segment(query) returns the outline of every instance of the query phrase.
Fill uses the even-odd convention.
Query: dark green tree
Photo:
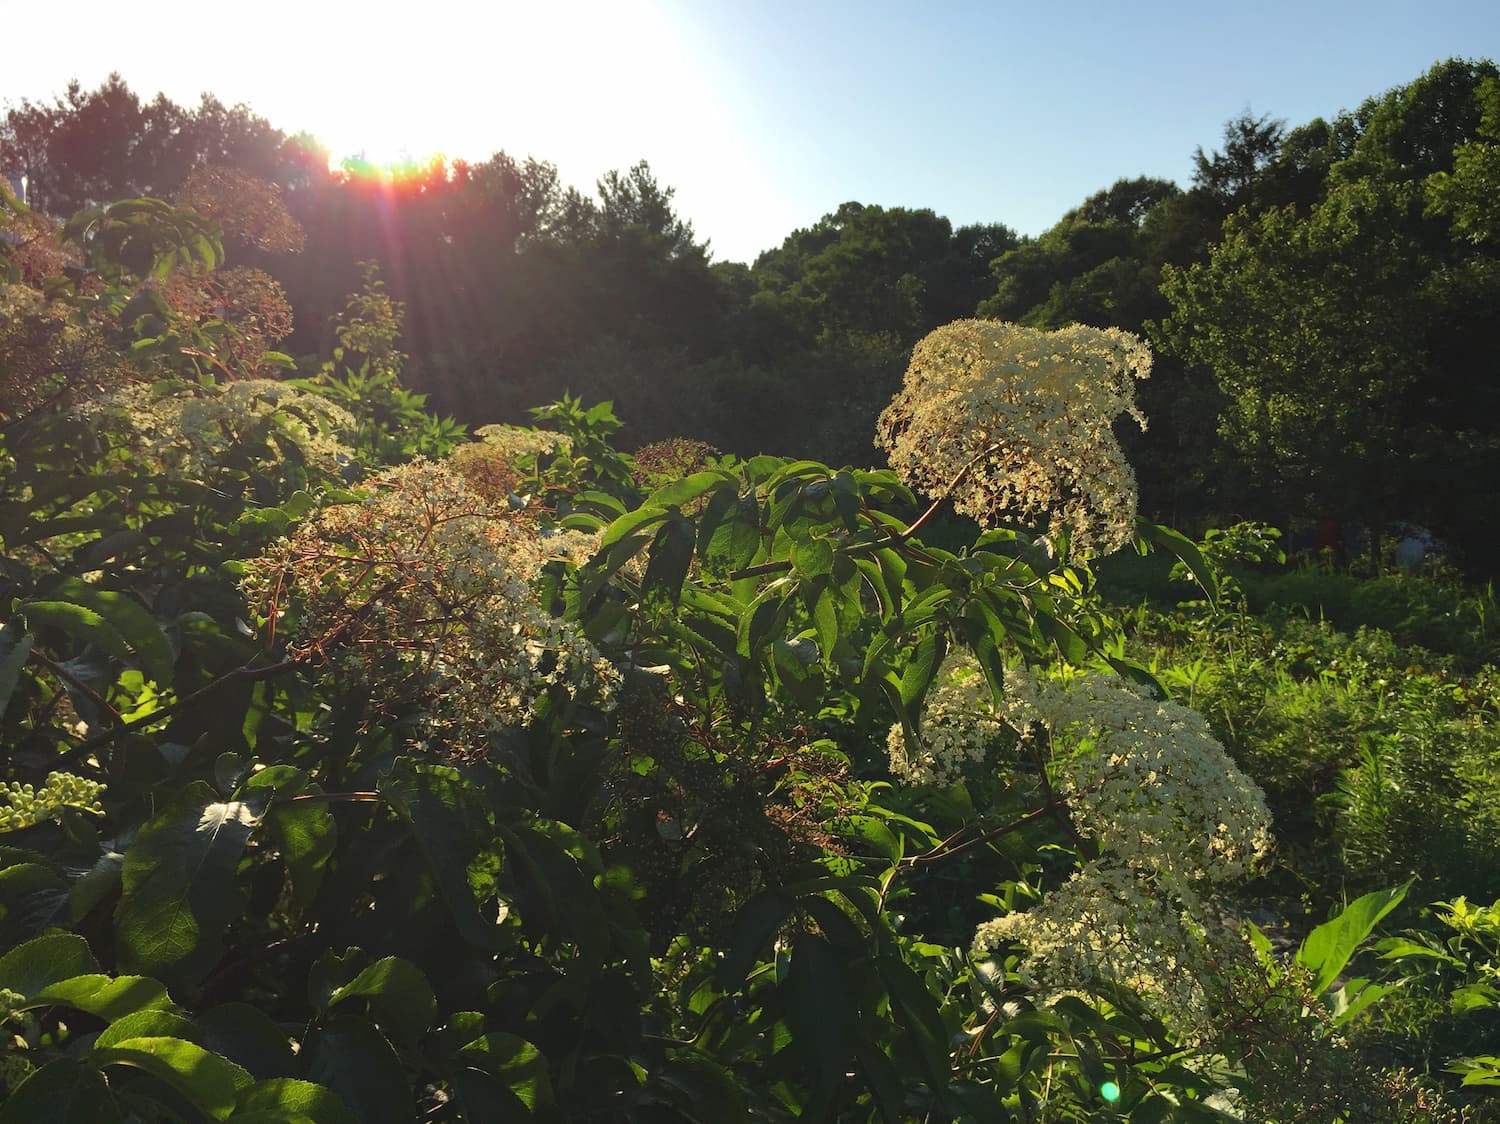
[[[1329,131],[1330,138],[1359,130],[1346,156],[1331,165],[1318,201],[1305,208],[1294,203],[1232,215],[1208,260],[1184,270],[1168,268],[1163,288],[1174,309],[1163,325],[1162,338],[1180,357],[1213,370],[1230,403],[1220,427],[1273,508],[1363,520],[1377,537],[1392,518],[1422,521],[1477,558],[1493,541],[1476,489],[1498,469],[1495,371],[1500,344],[1492,319],[1500,284],[1493,246],[1475,245],[1448,217],[1426,208],[1429,189],[1440,192],[1455,167],[1455,153],[1480,140],[1484,82],[1495,77],[1493,64],[1442,63],[1415,82],[1369,102]]]

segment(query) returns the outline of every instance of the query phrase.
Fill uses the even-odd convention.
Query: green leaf
[[[81,1059],[62,1057],[49,1062],[28,1076],[0,1105],[0,1124],[36,1124],[42,1120],[50,1124],[119,1124],[126,1119],[104,1077],[96,1067]]]
[[[173,1037],[144,1036],[123,1040],[104,1047],[95,1046],[88,1057],[99,1066],[126,1065],[146,1071],[174,1088],[207,1114],[217,1119],[226,1119],[234,1109],[239,1090],[251,1083],[250,1075],[238,1066],[192,1042]]]
[[[112,1021],[142,1010],[170,1007],[171,1001],[165,988],[157,981],[148,977],[131,975],[114,977],[102,974],[89,974],[74,977],[46,987],[34,996],[30,1005],[53,1005],[70,1007]]]
[[[139,663],[144,674],[164,689],[172,684],[174,657],[166,635],[152,613],[127,594],[103,589],[75,578],[66,578],[50,590],[50,600],[66,601],[94,611],[126,641]]]
[[[602,535],[597,553],[602,554],[608,547],[630,535],[671,517],[668,509],[647,505],[626,514],[612,522]]]
[[[546,1059],[532,1043],[513,1034],[492,1032],[471,1041],[461,1049],[463,1060],[472,1066],[501,1079],[512,1094],[529,1110],[553,1103],[553,1094]]]
[[[682,587],[690,568],[695,549],[696,535],[693,524],[687,519],[674,518],[660,527],[651,545],[642,591],[647,595],[662,596],[674,604],[680,599]]]
[[[833,568],[834,554],[833,545],[826,539],[816,538],[805,541],[793,543],[790,554],[793,567],[800,576],[811,579],[831,573]]]
[[[123,661],[129,661],[132,656],[131,648],[123,636],[98,613],[85,607],[68,602],[52,601],[36,601],[25,603],[21,608],[32,628],[54,627],[64,632],[77,643],[92,644],[103,652]]]
[[[684,504],[722,486],[733,486],[737,483],[731,474],[723,470],[713,469],[694,473],[683,479],[671,482],[660,488],[647,499],[646,505],[663,509]]]
[[[321,884],[328,860],[332,855],[337,843],[336,821],[327,804],[320,801],[291,802],[297,796],[320,793],[322,789],[310,783],[305,771],[288,765],[272,765],[248,777],[238,794],[248,798],[250,794],[264,793],[268,802],[264,822],[286,865],[292,888],[292,905],[305,910],[312,902]]]
[[[222,955],[221,933],[241,915],[236,872],[247,841],[259,822],[255,809],[241,801],[222,802],[205,782],[195,781],[179,792],[171,803],[145,824],[127,852],[122,872],[122,897],[114,916],[121,966],[192,983],[207,973]]]
[[[1211,606],[1217,607],[1219,603],[1219,589],[1217,575],[1197,546],[1179,532],[1167,527],[1157,525],[1143,518],[1137,521],[1137,531],[1140,539],[1154,546],[1162,548],[1182,562],[1195,582],[1200,586]]]
[[[0,718],[3,716],[18,683],[20,674],[31,652],[33,639],[31,634],[22,630],[16,625],[8,623],[0,626]]]
[[[535,1119],[530,1109],[509,1088],[503,1080],[482,1070],[470,1067],[453,1068],[451,1075],[452,1090],[462,1111],[462,1119],[470,1124],[524,1124]]]
[[[920,705],[940,667],[947,648],[945,635],[935,630],[922,637],[918,642],[909,661],[902,672],[900,680],[900,698],[902,706],[915,727]]]
[[[274,1119],[277,1113],[284,1117],[301,1116],[320,1124],[359,1124],[358,1119],[334,1093],[322,1086],[309,1081],[286,1078],[272,1078],[257,1082],[240,1090],[233,1119],[238,1120],[242,1114],[263,1113]]]
[[[739,911],[735,918],[734,935],[729,950],[719,964],[716,973],[717,985],[725,992],[735,991],[743,985],[750,971],[769,947],[772,938],[784,923],[794,904],[792,897],[777,891],[768,891],[751,898]]]
[[[701,1052],[686,1050],[674,1055],[658,1073],[658,1078],[672,1093],[672,1099],[681,1106],[687,1119],[727,1124],[749,1120],[744,1097],[730,1070]]]
[[[1088,646],[1073,628],[1047,610],[1042,610],[1037,613],[1036,622],[1041,631],[1051,639],[1066,662],[1076,667],[1081,665],[1088,659]]]
[[[381,795],[408,822],[446,905],[465,939],[478,947],[498,951],[506,943],[500,926],[509,912],[509,902],[499,894],[498,881],[503,855],[483,794],[452,768],[418,763],[402,757],[377,786]]]
[[[53,932],[36,937],[0,956],[0,987],[19,993],[29,999],[50,987],[81,976],[95,976],[100,968],[84,938],[71,933]]]
[[[1303,941],[1296,954],[1295,961],[1314,972],[1312,991],[1319,996],[1330,987],[1360,946],[1383,918],[1403,900],[1412,883],[1394,889],[1370,893],[1349,904],[1339,915],[1314,929]]]
[[[1446,1067],[1447,1072],[1462,1075],[1463,1086],[1500,1086],[1500,1057],[1482,1055],[1458,1059]]]
[[[579,947],[574,970],[584,975],[600,971],[609,937],[610,920],[595,882],[597,870],[589,868],[586,852],[587,844],[573,829],[554,821],[536,820],[514,827],[500,825],[513,859],[510,869],[527,904],[522,923],[531,933],[544,934],[549,941],[574,943]]]
[[[295,1061],[290,1036],[263,1011],[246,1003],[230,1002],[196,1015],[200,1044],[239,1065],[257,1079],[288,1077],[295,1071]],[[243,1091],[238,1104],[245,1104]]]
[[[389,1044],[367,1020],[351,1016],[337,1016],[313,1034],[303,1052],[308,1062],[307,1078],[334,1093],[362,1124],[410,1124],[417,1117],[411,1091],[399,1058]]]
[[[877,926],[877,937],[882,948],[876,962],[877,970],[890,996],[894,1018],[913,1039],[928,1080],[940,1089],[948,1080],[949,1064],[946,1033],[936,999],[921,978],[901,956],[889,931]]]
[[[1391,984],[1376,984],[1364,979],[1350,981],[1343,986],[1325,995],[1325,1001],[1330,995],[1335,1000],[1329,1005],[1332,1025],[1341,1027],[1352,1021],[1374,1003],[1400,988],[1405,981],[1397,981]]]
[[[124,1016],[107,1027],[95,1038],[94,1049],[111,1046],[130,1039],[146,1037],[164,1037],[180,1039],[200,1045],[198,1030],[192,1021],[170,1010],[159,1008],[138,1011]]]
[[[412,962],[396,957],[387,957],[367,967],[347,984],[334,990],[328,1001],[329,1009],[348,999],[361,998],[368,1000],[375,1021],[399,1039],[414,1043],[431,1025],[437,1008],[434,992],[425,975]]]
[[[762,535],[759,504],[754,497],[734,498],[732,509],[725,512],[721,520],[709,518],[718,515],[712,505],[701,526],[698,550],[706,567],[716,573],[738,570],[752,565],[761,547]],[[714,506],[730,495],[727,491],[714,496]]]
[[[815,1076],[820,1100],[829,1098],[842,1080],[854,1047],[856,1019],[856,1001],[849,983],[847,959],[821,937],[801,932],[794,938],[789,969],[781,988],[786,1006],[787,1020],[800,1055],[808,1062]]]

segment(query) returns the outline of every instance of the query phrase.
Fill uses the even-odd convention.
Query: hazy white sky
[[[90,87],[117,69],[136,92],[192,103],[203,90],[248,105],[287,132],[312,131],[341,155],[486,157],[497,149],[554,161],[567,181],[586,188],[604,171],[646,158],[719,259],[748,260],[847,200],[931,208],[959,223],[1001,221],[1027,233],[1038,233],[1086,196],[1123,176],[1152,174],[1187,182],[1195,146],[1214,147],[1226,120],[1247,108],[1297,124],[1349,108],[1451,56],[1500,58],[1500,4],[1492,0],[1261,0],[1253,5],[1171,0],[1045,2],[776,0],[573,0],[553,3],[264,0],[252,5],[159,0],[146,7],[73,0],[65,29],[8,53],[0,77],[0,103],[50,98],[75,77]],[[0,18],[35,13],[34,4],[0,0]]]

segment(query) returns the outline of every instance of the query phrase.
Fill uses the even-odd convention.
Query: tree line
[[[1487,483],[1500,467],[1500,336],[1493,313],[1500,289],[1500,79],[1494,62],[1453,59],[1334,118],[1296,126],[1248,113],[1228,123],[1218,148],[1197,151],[1190,185],[1127,176],[1070,208],[1050,230],[1029,238],[1000,223],[956,227],[933,210],[845,203],[750,263],[717,261],[645,162],[604,176],[590,195],[562,183],[554,164],[498,152],[483,162],[435,161],[387,171],[349,160],[334,168],[315,138],[285,134],[244,106],[228,107],[207,94],[196,107],[140,98],[119,76],[52,100],[11,105],[0,124],[0,172],[26,179],[33,208],[62,218],[91,203],[138,196],[177,197],[202,168],[231,167],[274,184],[307,237],[299,254],[227,235],[233,256],[274,276],[297,315],[290,353],[326,352],[334,318],[376,260],[392,297],[407,305],[405,381],[467,425],[524,419],[527,407],[569,393],[614,401],[629,445],[688,435],[735,453],[817,453],[831,462],[870,463],[873,419],[895,391],[912,344],[938,325],[975,314],[1047,329],[1076,323],[1141,332],[1157,349],[1155,373],[1140,394],[1151,428],[1126,439],[1149,515],[1182,525],[1230,516],[1358,522],[1378,532],[1402,520],[1426,525],[1475,570],[1492,570],[1498,531],[1486,512]]]

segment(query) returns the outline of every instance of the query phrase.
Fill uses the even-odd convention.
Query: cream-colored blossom
[[[893,725],[886,740],[891,773],[911,784],[950,785],[961,781],[966,769],[984,762],[988,753],[1009,728],[998,710],[984,674],[971,654],[955,651],[947,657],[922,705],[919,746],[914,749],[908,743],[901,723]]]
[[[1212,997],[1244,955],[1244,943],[1216,914],[1208,897],[1214,886],[1243,875],[1270,848],[1270,818],[1261,790],[1237,767],[1197,713],[1172,701],[1156,701],[1144,688],[1110,675],[1083,675],[1068,679],[1043,679],[1019,669],[1007,677],[1004,713],[1019,730],[1044,729],[1055,764],[1057,793],[1079,835],[1096,843],[1101,854],[1031,909],[988,921],[975,933],[974,954],[982,957],[1006,941],[1020,942],[1029,951],[1022,977],[1043,992],[1092,989],[1105,982],[1122,985],[1151,1000],[1158,1011],[1187,1033],[1200,1031],[1212,1021]]]
[[[352,454],[339,438],[356,424],[345,409],[325,397],[273,380],[249,379],[214,386],[186,383],[131,383],[79,406],[80,415],[98,421],[113,433],[126,432],[142,447],[142,452],[160,462],[162,466],[200,476],[222,464],[232,451],[248,442],[275,447],[295,446],[304,462],[331,473],[350,462]]]
[[[570,452],[571,440],[567,435],[553,431],[497,424],[491,424],[476,428],[475,435],[477,439],[504,452],[512,460],[524,455],[557,452]]]
[[[572,625],[548,614],[538,603],[529,584],[549,559],[577,556],[592,549],[593,536],[543,535],[495,510],[449,469],[420,459],[367,480],[365,501],[323,508],[253,566],[245,587],[253,602],[262,605],[272,628],[283,609],[297,607],[293,655],[335,663],[346,673],[381,688],[389,709],[414,708],[428,732],[442,735],[453,753],[479,753],[489,732],[528,721],[538,700],[554,686],[604,699],[616,676],[613,669]]]
[[[909,486],[930,496],[939,496],[962,475],[953,492],[954,507],[988,527],[1005,518],[1047,518],[1049,533],[1069,532],[1075,553],[1108,554],[1130,540],[1137,504],[1137,483],[1113,433],[1113,421],[1123,413],[1146,425],[1134,401],[1134,380],[1148,376],[1152,361],[1148,347],[1132,333],[1076,325],[1051,332],[998,321],[961,320],[933,331],[915,346],[902,389],[879,418],[877,444],[888,452],[891,465]]]
[[[1080,834],[1094,839],[1115,860],[1183,880],[1225,881],[1244,874],[1271,846],[1270,817],[1262,790],[1234,764],[1199,713],[1172,700],[1156,701],[1144,687],[1111,675],[1083,675],[1070,679],[1041,678],[1019,669],[1006,677],[1007,713],[1018,727],[1037,721],[1046,728],[1058,772],[1057,787]]]
[[[1106,861],[1087,863],[1030,910],[1003,915],[977,927],[970,953],[979,961],[992,957],[1013,941],[1025,945],[1028,955],[1020,970],[1021,980],[1044,998],[1073,993],[1095,994],[1112,986],[1121,986],[1146,1000],[1158,1015],[1171,1021],[1180,1034],[1195,1035],[1212,1026],[1216,991],[1246,959],[1245,943],[1189,885],[1169,885],[1141,870]]]

